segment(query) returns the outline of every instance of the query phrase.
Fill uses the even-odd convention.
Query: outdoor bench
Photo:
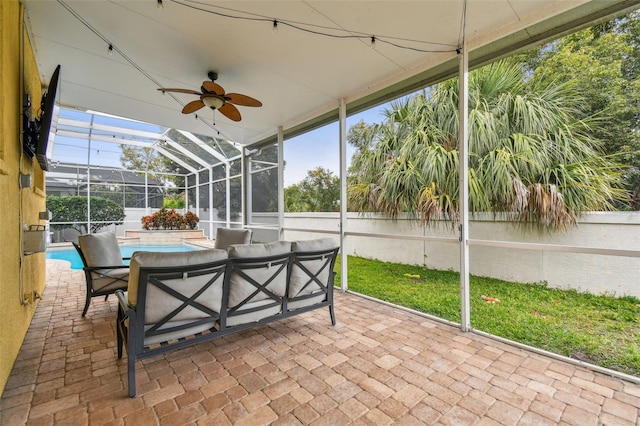
[[[263,244],[246,244],[232,245],[226,250],[215,249],[178,253],[137,252],[131,257],[128,291],[118,290],[117,340],[118,358],[122,358],[124,345],[127,351],[128,392],[131,398],[136,395],[135,372],[136,361],[241,331],[322,307],[329,307],[331,322],[335,326],[335,316],[333,302],[334,266],[339,248],[334,246],[333,238],[323,238],[315,240],[292,242],[280,241]]]

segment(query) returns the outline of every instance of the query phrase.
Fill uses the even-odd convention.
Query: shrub
[[[189,211],[184,215],[178,212],[174,209],[169,209],[163,208],[151,215],[145,216],[141,218],[142,228],[146,230],[173,230],[196,229],[199,219],[197,215]]]
[[[52,212],[52,222],[60,222],[62,223],[50,225],[52,230],[62,230],[68,228],[76,229],[81,235],[88,232],[87,226],[88,209],[87,196],[48,196],[46,200],[47,209]],[[125,217],[124,208],[114,201],[102,197],[90,196],[91,223],[90,232],[94,233],[102,228],[113,224],[117,225],[121,224]]]

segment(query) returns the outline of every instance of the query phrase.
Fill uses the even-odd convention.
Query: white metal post
[[[91,234],[91,158],[91,131],[88,136],[88,141],[87,164],[87,180],[86,178],[87,186],[87,234]],[[94,116],[91,114],[91,123],[93,123]]]
[[[246,155],[246,150],[244,147],[242,151],[243,165],[242,175],[243,183],[243,188],[242,192],[243,196],[243,223],[245,227],[254,223],[253,214],[253,209],[252,196],[253,188],[252,181],[253,167],[252,165],[253,161],[250,157]]]
[[[200,190],[199,183],[200,185],[199,176],[199,172],[195,172],[195,206],[196,210],[198,213],[198,215],[201,215],[200,208]]]
[[[213,220],[214,222],[213,214],[214,210],[213,205],[214,207],[214,203],[213,196],[214,198],[213,185],[213,165],[208,168],[209,177],[208,181],[209,207],[208,205],[209,211],[209,240],[213,240],[214,236],[213,229]]]
[[[184,175],[184,197],[185,207],[188,211],[189,209],[189,200],[188,187],[189,189],[188,180],[188,176],[190,175]]]
[[[278,166],[278,215],[279,237],[279,241],[284,239],[284,190],[284,157],[283,142],[284,138],[283,127],[279,125],[278,129],[277,140]]]
[[[339,108],[339,140],[340,162],[340,223],[339,223],[341,255],[340,260],[340,281],[341,289],[344,293],[348,289],[347,266],[347,243],[345,234],[347,223],[347,157],[346,148],[347,144],[346,121],[346,104],[344,98],[341,98]]]
[[[148,215],[150,214],[149,198],[148,187],[148,161],[147,163],[147,168],[145,172],[145,199],[145,214]]]
[[[469,252],[469,205],[468,198],[469,194],[468,185],[469,138],[468,119],[468,53],[464,42],[459,55],[459,170],[459,205],[460,223],[459,227],[460,249],[460,282],[461,316],[461,329],[468,332],[470,328],[470,307]]]
[[[231,212],[231,200],[230,187],[231,165],[229,161],[225,161],[225,201],[226,227],[229,228],[231,227],[231,218],[230,220]]]

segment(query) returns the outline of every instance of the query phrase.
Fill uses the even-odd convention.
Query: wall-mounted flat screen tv
[[[40,108],[40,115],[33,121],[29,121],[25,112],[23,147],[24,152],[31,158],[35,156],[42,170],[48,171],[49,167],[47,153],[48,146],[53,140],[57,126],[58,110],[56,103],[56,97],[60,71],[60,65],[58,65],[55,70],[52,76],[48,87],[42,98]]]
[[[39,125],[38,140],[36,151],[36,158],[42,170],[49,171],[47,153],[47,148],[50,141],[52,142],[55,135],[55,129],[57,126],[57,119],[58,117],[56,101],[57,86],[59,81],[60,65],[58,65],[55,70],[51,78],[46,94],[43,99],[41,108],[42,112]],[[52,133],[52,122],[56,122]]]

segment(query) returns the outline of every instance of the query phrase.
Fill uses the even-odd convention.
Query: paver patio
[[[63,261],[47,261],[47,288],[39,305],[0,402],[0,425],[92,424],[131,425],[163,424],[261,425],[426,424],[461,425],[637,425],[639,421],[640,385],[631,383],[458,329],[350,294],[336,293],[337,326],[331,326],[328,309],[312,312],[137,363],[137,398],[129,399],[126,392],[126,360],[117,360],[115,333],[116,299],[95,298],[85,319],[80,316],[84,300],[84,279],[82,271],[70,271]]]

